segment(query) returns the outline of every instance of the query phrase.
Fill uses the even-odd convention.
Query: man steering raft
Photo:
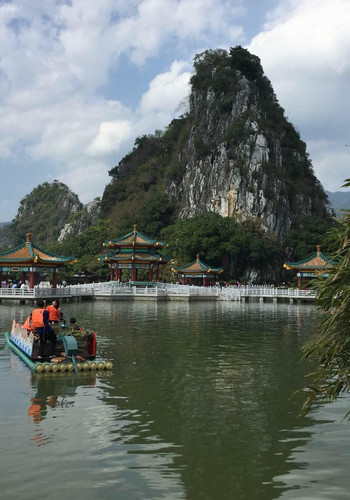
[[[44,347],[48,339],[50,342],[51,347],[50,352],[50,356],[54,355],[55,348],[57,340],[56,335],[50,325],[49,320],[49,311],[45,309],[44,301],[41,299],[37,299],[37,308],[32,311],[31,316],[32,322],[31,326],[33,330],[35,329],[40,339],[40,343],[38,359],[42,359],[44,355]]]

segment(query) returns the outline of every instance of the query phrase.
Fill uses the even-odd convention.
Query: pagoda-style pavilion
[[[166,246],[166,242],[155,240],[137,231],[137,226],[133,225],[133,231],[124,236],[114,240],[106,241],[103,245],[114,250],[112,252],[101,256],[99,260],[107,262],[111,271],[111,280],[121,281],[123,269],[131,269],[131,281],[136,282],[138,278],[138,270],[143,269],[148,271],[148,281],[152,281],[155,272],[156,280],[159,280],[159,269],[162,264],[166,264],[169,259],[159,254],[158,251]]]
[[[310,279],[319,276],[323,276],[327,277],[329,272],[334,270],[337,266],[336,262],[329,259],[323,254],[321,253],[321,249],[320,245],[317,245],[317,251],[309,257],[303,260],[296,262],[287,262],[282,266],[288,270],[292,270],[297,271],[298,285],[299,290],[302,286],[302,279],[306,278]]]
[[[186,265],[180,267],[176,267],[172,268],[172,271],[178,274],[179,278],[181,275],[181,281],[184,286],[188,277],[191,285],[194,278],[202,278],[202,285],[206,287],[207,279],[211,279],[216,278],[219,273],[223,272],[223,268],[215,268],[211,267],[204,263],[199,259],[199,254],[197,254],[196,260]]]
[[[48,252],[35,245],[31,241],[31,233],[27,233],[26,238],[26,242],[12,250],[0,254],[0,288],[4,278],[7,285],[10,273],[22,272],[21,280],[24,284],[29,272],[29,287],[32,288],[36,285],[36,274],[40,272],[52,272],[52,284],[53,288],[57,288],[57,272],[59,268],[74,262],[75,258],[59,256]]]

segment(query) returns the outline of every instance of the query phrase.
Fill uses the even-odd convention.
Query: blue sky
[[[163,128],[176,116],[181,113],[189,91],[188,81],[191,75],[193,55],[207,49],[224,48],[241,44],[260,57],[265,73],[271,80],[280,103],[306,143],[317,176],[327,190],[339,191],[345,178],[350,177],[350,148],[344,146],[350,143],[350,29],[350,0],[139,0],[0,0],[0,161],[2,194],[0,200],[0,221],[10,220],[16,215],[21,199],[40,183],[57,179],[67,184],[85,203],[101,195],[109,179],[108,172],[132,147],[136,137]]]

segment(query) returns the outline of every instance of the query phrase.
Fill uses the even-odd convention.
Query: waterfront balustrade
[[[149,297],[198,298],[203,297],[237,301],[248,300],[251,298],[257,298],[261,300],[268,299],[314,300],[316,297],[316,290],[300,290],[296,288],[282,288],[271,286],[235,286],[221,287],[217,286],[209,287],[168,283],[154,283],[147,286],[134,286],[130,283],[108,282],[66,286],[60,286],[56,288],[49,287],[19,288],[0,288],[0,299],[15,299],[19,300],[43,298],[94,297],[116,297],[120,296],[139,297]]]

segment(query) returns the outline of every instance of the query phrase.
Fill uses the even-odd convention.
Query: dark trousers
[[[50,355],[53,355],[55,350],[57,339],[56,335],[52,330],[51,328],[50,330],[43,328],[37,328],[37,332],[39,335],[40,339],[39,356],[43,356],[44,352],[44,348],[47,340],[49,340],[51,345]]]

